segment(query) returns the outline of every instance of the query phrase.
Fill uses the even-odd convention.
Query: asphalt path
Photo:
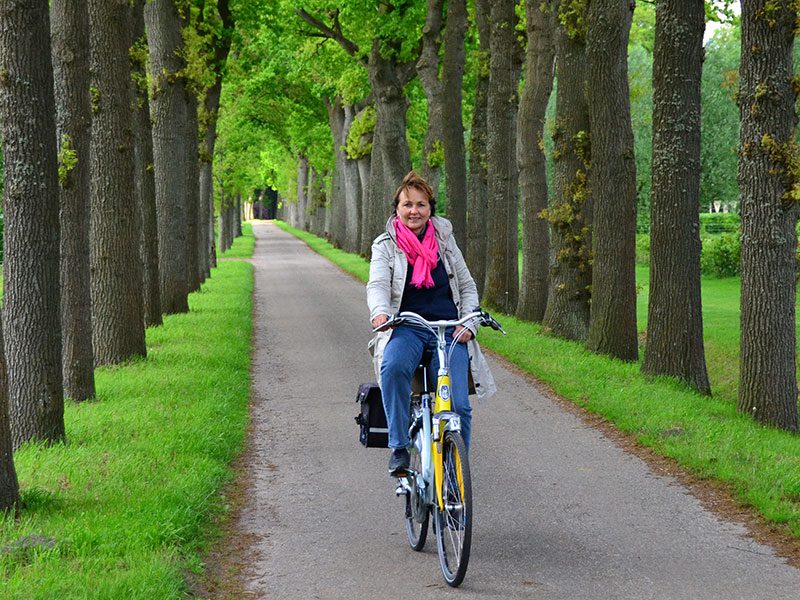
[[[656,473],[604,435],[541,394],[535,386],[488,357],[500,392],[488,402],[474,401],[474,428],[471,458],[475,510],[472,555],[464,584],[454,591],[442,581],[432,534],[423,552],[412,552],[405,539],[402,501],[394,496],[394,485],[386,473],[388,450],[362,448],[357,441],[355,394],[359,383],[374,380],[366,345],[370,337],[364,287],[271,223],[256,222],[253,393],[252,418],[244,503],[233,526],[242,538],[253,541],[238,558],[244,587],[255,598],[436,598],[447,597],[576,599],[797,599],[800,595],[800,572],[765,546],[752,540],[742,525],[724,521],[708,511],[676,479]]]

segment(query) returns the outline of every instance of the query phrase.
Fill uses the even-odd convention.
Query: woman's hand
[[[373,330],[374,329],[382,325],[388,321],[388,315],[381,314],[373,318],[371,322]]]
[[[457,338],[459,334],[462,330],[466,330],[460,338],[458,343],[466,343],[472,339],[473,335],[471,331],[463,326],[459,325],[455,327],[453,338]]]

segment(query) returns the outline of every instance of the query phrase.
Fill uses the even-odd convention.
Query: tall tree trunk
[[[370,257],[372,240],[385,229],[385,224],[391,209],[384,209],[386,191],[384,165],[384,158],[381,150],[382,138],[382,124],[378,120],[373,135],[373,146],[370,158],[370,168],[368,188],[368,201],[364,203],[362,225],[361,254],[366,257]],[[378,223],[383,219],[383,228],[379,228]],[[380,202],[379,198],[384,198],[384,202]]]
[[[344,247],[345,208],[346,204],[345,169],[346,154],[342,148],[345,144],[345,112],[340,97],[337,97],[332,101],[326,97],[325,103],[335,151],[335,163],[332,184],[332,191],[329,208],[330,222],[330,240],[336,247]]]
[[[89,248],[90,152],[91,119],[89,89],[89,65],[88,14],[85,2],[81,0],[51,0],[51,32],[56,108],[56,142],[59,149],[59,165],[60,225],[61,229],[60,248],[61,260],[60,269],[62,342],[62,364],[64,395],[77,401],[93,398],[95,393],[92,335]]]
[[[308,193],[308,187],[309,165],[307,157],[300,155],[298,159],[297,186],[297,225],[294,226],[307,231],[306,221],[307,219]]]
[[[183,155],[186,162],[187,211],[186,215],[187,229],[187,245],[184,251],[186,255],[187,267],[186,275],[188,291],[193,292],[199,289],[201,281],[200,281],[198,249],[200,245],[200,224],[199,211],[200,207],[199,190],[199,170],[198,101],[193,91],[186,85],[184,91],[184,99],[187,109],[187,119],[185,125],[184,144],[186,149]]]
[[[447,4],[447,17],[444,41],[444,52],[442,74],[443,147],[445,164],[445,183],[447,203],[447,214],[453,226],[453,234],[459,247],[466,250],[467,246],[467,181],[463,121],[462,91],[465,59],[465,34],[467,26],[467,13],[466,0],[449,0]]]
[[[241,194],[237,194],[237,198],[235,210],[235,237],[240,237],[243,235],[242,228],[242,201]]]
[[[57,174],[55,108],[50,41],[49,3],[44,0],[31,0],[24,3],[5,3],[0,9],[0,121],[2,127],[4,184],[4,268],[3,313],[4,345],[9,377],[9,410],[13,443],[15,447],[29,440],[56,442],[64,439],[59,270],[59,196]]]
[[[699,204],[700,200],[700,85],[702,69],[705,10],[703,0],[659,0],[656,5],[656,30],[653,71],[653,139],[649,308],[648,313],[647,340],[642,372],[669,375],[683,379],[702,393],[709,394],[710,390],[704,354],[700,276]]]
[[[488,179],[486,155],[487,129],[487,110],[489,83],[490,21],[490,5],[488,0],[476,0],[476,22],[479,35],[479,46],[477,64],[475,102],[470,132],[468,194],[466,260],[470,271],[476,283],[479,294],[482,297],[486,276],[486,264],[488,188]]]
[[[516,21],[513,0],[498,0],[491,5],[491,43],[487,127],[488,199],[488,231],[486,284],[484,290],[485,299],[490,305],[498,307],[508,314],[516,308],[519,285],[518,278],[518,207],[515,170],[516,143],[514,133],[517,96],[516,92],[517,82],[515,64],[516,43],[514,30]]]
[[[741,195],[741,335],[739,396],[737,408],[760,422],[791,431],[798,431],[795,320],[796,284],[796,241],[797,199],[800,194],[796,171],[797,149],[794,141],[796,122],[792,51],[797,14],[794,2],[755,0],[742,3],[741,75],[739,92],[740,120],[740,157],[738,179]]]
[[[131,33],[130,11],[126,4],[113,4],[100,0],[89,0],[91,84],[94,96],[91,148],[92,178],[92,192],[90,226],[91,244],[93,344],[96,364],[116,364],[134,357],[146,355],[143,314],[142,279],[139,251],[141,225],[134,196],[134,143],[132,126],[130,65],[129,60]]]
[[[416,69],[426,96],[428,118],[420,174],[430,183],[435,199],[438,195],[443,155],[443,87],[439,75],[439,57],[440,37],[442,24],[443,0],[428,0],[426,21],[422,34],[422,48]]]
[[[154,90],[151,100],[151,113],[153,120],[154,172],[156,189],[161,307],[164,314],[188,312],[187,245],[187,179],[185,170],[183,134],[187,116],[183,80],[176,75],[184,66],[179,54],[182,44],[181,26],[175,3],[171,0],[153,0],[145,6],[145,18],[150,46],[150,72]]]
[[[362,192],[357,161],[349,158],[345,154],[344,161],[344,178],[343,176],[345,195],[345,231],[343,248],[349,252],[357,252],[359,248],[361,217],[361,198]],[[344,109],[343,137],[345,141],[356,114],[356,106],[346,105]]]
[[[523,266],[517,314],[520,318],[538,322],[543,319],[547,303],[547,282],[549,266],[549,225],[540,213],[548,207],[548,192],[543,139],[544,133],[545,115],[553,84],[555,51],[554,38],[554,1],[526,0],[526,16],[527,39],[525,85],[520,101],[520,110],[518,128],[518,156],[522,197],[523,251]]]
[[[135,191],[141,222],[139,250],[142,267],[143,316],[145,327],[162,325],[158,264],[158,247],[155,184],[153,169],[153,142],[146,74],[147,48],[143,16],[145,0],[137,0],[132,7],[134,46],[131,54],[134,91],[135,92],[133,121],[135,144]]]
[[[9,414],[8,377],[7,369],[3,347],[3,336],[2,327],[0,323],[0,511],[7,511],[14,508],[20,501],[18,480],[13,460],[13,451]]]
[[[591,152],[588,109],[585,95],[586,67],[584,11],[575,13],[569,12],[570,5],[559,2],[556,9],[559,22],[555,32],[557,77],[556,114],[553,135],[553,181],[554,191],[551,207],[546,214],[551,226],[551,251],[547,306],[542,323],[546,330],[566,339],[584,340],[588,334],[591,275],[591,238],[592,198],[588,183]]]
[[[635,266],[636,205],[635,162],[627,69],[627,48],[634,3],[630,0],[593,0],[589,6],[587,39],[588,95],[592,136],[592,188],[594,196],[594,216],[592,297],[587,347],[593,351],[607,354],[623,360],[638,360]]]

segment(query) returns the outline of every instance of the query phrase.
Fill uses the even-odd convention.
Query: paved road
[[[447,589],[441,578],[432,536],[424,552],[415,554],[407,547],[401,515],[402,507],[386,474],[387,450],[362,448],[357,442],[355,391],[359,382],[373,380],[366,347],[369,336],[364,287],[270,223],[255,224],[257,241],[254,261],[256,268],[252,451],[246,505],[236,523],[240,535],[255,541],[251,552],[237,559],[248,565],[243,574],[246,589],[259,598],[437,598],[446,597],[574,599],[771,599],[800,597],[800,572],[747,536],[742,526],[720,521],[673,479],[652,473],[647,465],[541,395],[530,383],[492,362],[500,393],[486,404],[476,403],[472,458],[475,507],[473,552],[467,576],[460,590]]]

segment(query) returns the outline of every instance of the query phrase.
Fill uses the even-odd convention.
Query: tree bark
[[[332,100],[326,98],[325,103],[335,151],[335,162],[332,185],[332,192],[328,212],[330,216],[330,227],[329,231],[331,242],[338,247],[344,247],[346,235],[345,230],[346,191],[345,176],[345,168],[346,154],[342,148],[345,144],[345,111],[339,96]]]
[[[588,91],[592,137],[592,188],[594,196],[594,216],[592,298],[587,348],[625,360],[635,361],[638,357],[638,341],[636,321],[635,245],[636,223],[636,192],[635,163],[627,70],[627,48],[633,9],[632,0],[592,0],[589,6],[587,41]]]
[[[187,245],[184,251],[186,255],[187,267],[186,275],[188,292],[193,292],[199,289],[201,283],[199,269],[200,226],[199,169],[198,101],[194,92],[188,86],[184,86],[184,99],[187,109],[184,139],[185,150],[183,154],[186,162],[185,167],[186,176],[187,204],[186,220],[187,226]]]
[[[30,0],[26,2],[6,3],[0,9],[0,121],[2,125],[4,182],[4,281],[3,300],[4,344],[9,376],[9,410],[14,447],[30,440],[57,442],[64,439],[59,270],[59,195],[57,178],[55,108],[50,41],[49,3],[43,0]]]
[[[308,158],[300,154],[298,161],[297,184],[297,224],[294,226],[300,229],[307,230],[308,185],[309,167]]]
[[[513,0],[498,0],[491,5],[491,43],[487,127],[488,199],[488,221],[487,268],[484,295],[486,301],[506,313],[515,311],[519,287],[518,274],[518,205],[516,184],[516,144],[514,133],[517,96],[517,79],[515,75],[515,54],[517,50],[514,30],[516,21]]]
[[[662,374],[681,378],[703,394],[711,394],[704,355],[700,271],[699,205],[700,201],[700,85],[702,69],[705,10],[703,0],[659,0],[656,5],[656,30],[653,71],[653,151],[652,170],[650,276],[647,340],[642,371],[651,374]]]
[[[91,119],[89,89],[89,63],[88,14],[85,2],[77,0],[51,0],[51,32],[56,108],[56,144],[59,149],[61,174],[59,182],[61,236],[60,241],[60,268],[63,384],[65,397],[80,401],[93,398],[95,394],[91,304],[89,249],[90,151]]]
[[[467,9],[465,0],[449,0],[447,4],[447,16],[444,40],[444,53],[442,69],[442,77],[443,131],[442,135],[445,167],[445,185],[447,204],[447,214],[453,226],[453,233],[459,248],[467,249],[467,182],[463,119],[463,103],[462,92],[465,57],[465,35],[467,27]]]
[[[134,51],[132,55],[132,68],[134,92],[134,110],[133,121],[135,145],[135,191],[141,222],[139,250],[142,267],[143,316],[145,327],[158,326],[163,323],[161,308],[159,283],[157,221],[153,156],[153,143],[146,72],[147,43],[144,26],[144,10],[145,0],[137,0],[132,7]]]
[[[187,117],[183,80],[176,75],[185,66],[179,54],[182,43],[181,23],[173,0],[153,0],[145,6],[145,18],[150,46],[150,73],[154,90],[151,102],[154,160],[158,232],[160,289],[163,314],[188,312],[187,245],[187,179],[183,157],[185,148],[182,138]]]
[[[560,23],[555,30],[557,79],[556,114],[553,135],[553,194],[552,205],[547,214],[551,227],[551,250],[547,305],[542,323],[546,330],[566,339],[585,340],[588,332],[591,277],[591,234],[592,204],[591,191],[588,184],[591,153],[589,118],[585,92],[586,76],[585,28],[581,27],[586,11],[576,14],[574,22],[566,18],[563,4],[559,2],[556,9]]]
[[[526,0],[527,55],[526,60],[525,86],[521,96],[518,132],[518,156],[522,199],[523,249],[523,266],[517,314],[520,318],[538,322],[543,319],[547,303],[547,282],[549,266],[549,228],[547,222],[541,214],[548,206],[548,192],[543,139],[544,133],[545,115],[553,84],[555,51],[553,10],[554,1]]]
[[[13,460],[13,450],[9,414],[8,375],[3,346],[3,338],[2,325],[0,325],[0,511],[8,511],[18,505],[20,500],[18,480]]]
[[[96,365],[116,364],[137,356],[146,356],[143,315],[142,278],[139,253],[140,227],[134,192],[134,148],[131,105],[129,55],[131,35],[130,13],[127,4],[113,4],[100,0],[89,0],[91,85],[96,101],[93,107],[91,151],[92,173],[92,192],[90,226],[91,245],[93,340]]]
[[[488,179],[486,153],[487,135],[487,118],[489,79],[490,25],[490,4],[488,0],[476,0],[476,21],[479,37],[479,46],[477,64],[475,102],[470,132],[468,194],[466,261],[478,289],[479,296],[482,296],[486,277],[486,264],[488,189]]]
[[[792,431],[798,431],[795,313],[796,291],[796,232],[798,187],[795,102],[792,53],[797,12],[788,0],[773,2],[757,0],[742,3],[741,76],[739,94],[740,118],[740,156],[738,178],[741,195],[741,323],[739,395],[737,409],[762,423]]]
[[[426,21],[422,34],[422,47],[419,59],[416,64],[416,70],[426,96],[428,118],[420,174],[432,187],[434,198],[438,197],[443,148],[444,94],[443,86],[439,76],[439,59],[440,39],[442,24],[443,0],[428,0]]]

